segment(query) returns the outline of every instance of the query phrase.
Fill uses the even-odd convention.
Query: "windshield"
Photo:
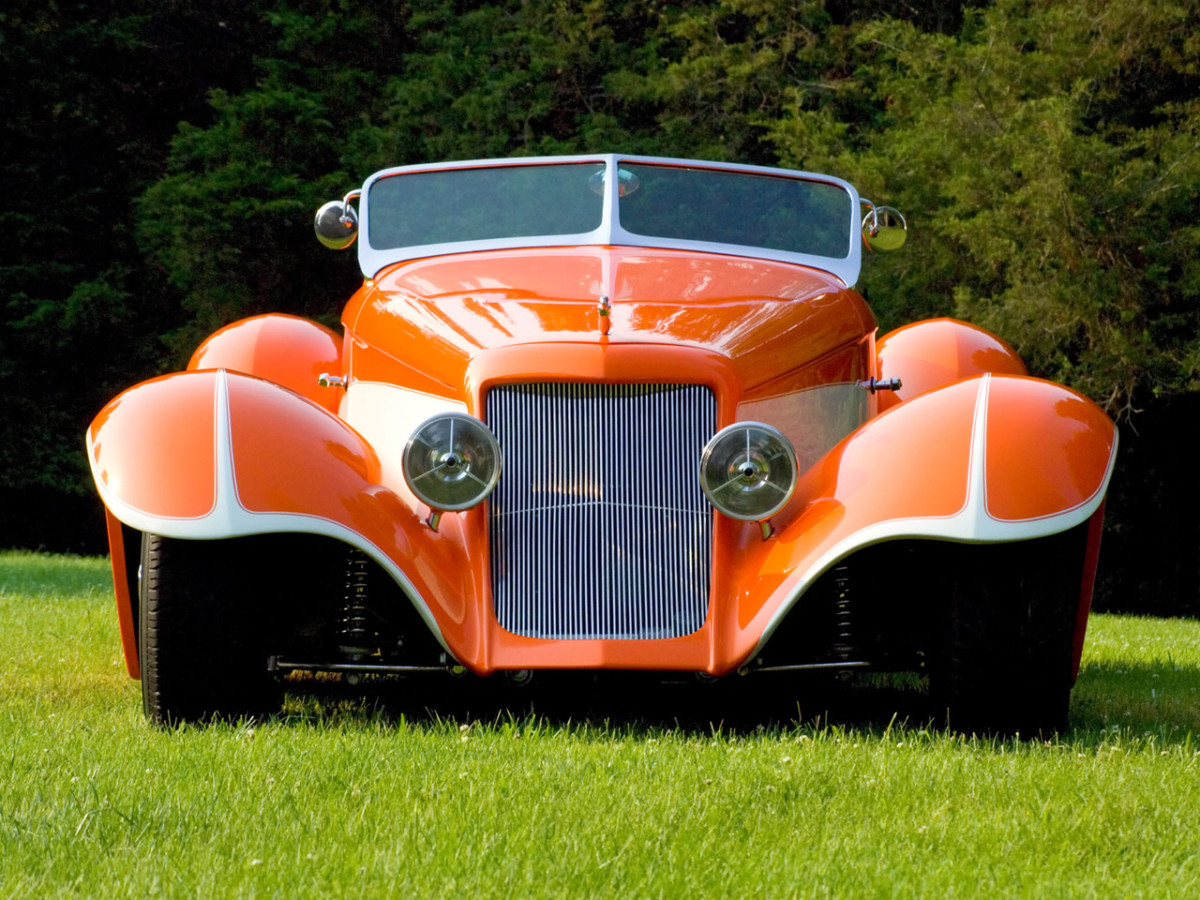
[[[362,195],[363,239],[358,243],[360,266],[368,279],[393,263],[427,256],[531,247],[604,246],[636,247],[734,255],[817,267],[852,285],[859,276],[861,257],[857,195],[850,184],[833,177],[763,167],[646,157],[607,155],[435,163],[384,170],[367,179]]]
[[[371,244],[379,249],[548,235],[568,235],[592,232],[602,225],[603,197],[589,186],[589,180],[605,170],[602,162],[577,164],[496,166],[415,172],[380,179],[369,189]]]
[[[625,230],[641,235],[763,248],[844,259],[849,253],[847,217],[852,206],[848,194],[837,185],[824,182],[700,168],[626,163],[621,169],[636,178],[637,189],[620,198],[619,222]]]

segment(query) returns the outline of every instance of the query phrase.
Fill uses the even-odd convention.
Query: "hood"
[[[423,374],[447,385],[461,384],[467,362],[491,350],[525,345],[535,354],[538,344],[661,345],[697,348],[729,359],[745,388],[763,383],[872,332],[876,323],[861,297],[829,273],[790,264],[721,255],[626,248],[572,248],[489,252],[438,257],[399,264],[368,284],[347,309],[344,323],[358,345],[406,361],[419,357]]]

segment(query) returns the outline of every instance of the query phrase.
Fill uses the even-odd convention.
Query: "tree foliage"
[[[883,330],[928,315],[955,315],[988,326],[1014,343],[1036,373],[1075,385],[1133,427],[1170,428],[1162,409],[1200,396],[1200,230],[1192,210],[1200,187],[1200,7],[1172,0],[998,0],[970,4],[897,0],[498,0],[391,0],[367,6],[343,0],[123,0],[113,3],[12,1],[0,15],[0,59],[6,71],[0,164],[9,227],[0,274],[4,297],[0,321],[0,490],[89,491],[79,436],[91,415],[115,390],[183,362],[206,333],[240,316],[279,308],[334,322],[357,277],[345,258],[318,252],[310,235],[311,211],[383,166],[459,158],[611,150],[782,165],[837,174],[908,215],[912,236],[904,253],[869,260],[865,280]]]
[[[910,210],[930,239],[919,241],[881,301],[910,312],[913,297],[935,298],[939,308],[996,330],[1018,346],[1036,372],[1076,385],[1123,417],[1154,393],[1195,391],[1200,289],[1194,260],[1197,235],[1190,211],[1200,179],[1200,106],[1195,99],[1196,9],[1158,4],[1036,4],[1006,0],[968,18],[959,37],[925,34],[896,19],[871,23],[855,34],[875,102],[886,99],[886,119],[827,162],[853,171]],[[789,153],[789,132],[805,119],[800,113],[776,129],[781,155]],[[1156,88],[1130,97],[1130,81],[1149,80]]]

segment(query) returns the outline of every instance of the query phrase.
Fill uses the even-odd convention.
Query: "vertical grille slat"
[[[699,385],[541,383],[498,386],[488,392],[484,413],[502,448],[504,469],[490,502],[493,603],[500,626],[519,635],[561,639],[678,637],[700,629],[708,611],[713,516],[699,486],[697,468],[702,449],[715,430],[717,408],[711,390]]]

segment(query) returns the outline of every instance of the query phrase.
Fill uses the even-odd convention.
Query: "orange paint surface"
[[[214,509],[218,452],[231,454],[239,528],[305,528],[318,521],[349,530],[388,557],[418,593],[455,656],[472,670],[599,667],[727,672],[744,662],[796,585],[872,528],[896,525],[888,536],[904,535],[905,521],[949,521],[967,509],[976,472],[983,470],[986,510],[994,519],[1017,522],[1054,515],[1089,501],[1103,483],[1114,438],[1112,424],[1094,404],[1063,388],[1024,377],[1025,368],[1007,344],[982,329],[948,319],[918,323],[873,341],[874,319],[860,297],[831,276],[798,266],[706,254],[600,247],[472,253],[401,263],[359,290],[344,311],[345,339],[314,323],[288,316],[263,316],[233,324],[200,345],[186,373],[146,382],[110,402],[91,427],[98,480],[120,502],[162,520],[200,518]],[[712,593],[708,619],[694,634],[668,640],[547,640],[516,636],[499,627],[492,611],[486,505],[443,517],[436,532],[425,523],[429,513],[395,477],[397,459],[382,459],[366,439],[336,415],[343,391],[316,385],[322,371],[397,386],[466,404],[467,412],[482,417],[485,393],[496,384],[544,381],[706,384],[717,398],[717,428],[747,417],[779,422],[796,444],[804,470],[791,503],[771,521],[777,533],[765,542],[760,527],[714,514]],[[229,445],[216,449],[217,375],[213,367],[227,369]],[[123,644],[135,678],[136,659],[129,599],[118,592]],[[902,390],[872,395],[857,384],[873,376],[903,378]],[[984,434],[974,433],[983,372],[992,372]],[[985,445],[987,463],[972,456]]]
[[[998,519],[1011,521],[1043,518],[1080,506],[1094,497],[1104,483],[1115,438],[1114,424],[1093,402],[1067,388],[1052,383],[1025,378],[993,377],[988,400],[986,501],[989,514]]]
[[[111,492],[139,511],[166,518],[199,518],[212,511],[215,501],[214,465],[215,461],[214,399],[215,375],[201,376],[175,374],[146,382],[118,396],[103,409],[91,426],[93,462],[98,464],[98,477]]]
[[[230,432],[239,503],[250,512],[302,513],[338,521],[345,511],[345,499],[379,482],[379,464],[371,447],[341,420],[319,408],[282,392],[268,381],[231,377],[229,381]]]
[[[944,318],[919,321],[892,331],[878,340],[879,378],[884,379],[901,378],[902,388],[896,392],[884,391],[879,394],[880,411],[928,390],[962,378],[986,373],[1023,375],[1027,374],[1025,365],[1010,346],[997,336],[977,326],[957,320]]]
[[[188,365],[189,370],[221,368],[266,379],[296,392],[335,413],[342,394],[338,388],[321,386],[318,380],[322,374],[341,375],[341,338],[330,330],[314,322],[298,317],[279,314],[268,314],[238,321],[214,333],[195,351]]]
[[[342,320],[355,339],[355,375],[366,380],[385,380],[387,372],[409,367],[445,389],[461,390],[469,366],[483,353],[524,346],[527,364],[536,368],[539,354],[533,345],[548,343],[591,345],[654,344],[697,349],[724,357],[738,369],[740,382],[746,389],[778,377],[820,357],[836,347],[857,342],[874,329],[873,317],[859,296],[828,275],[795,266],[730,257],[625,248],[576,248],[473,253],[400,264],[355,295]],[[600,298],[609,297],[611,324],[606,334],[600,326]],[[370,374],[358,372],[360,355],[372,359]]]
[[[106,523],[115,598],[123,654],[128,674],[135,679],[140,679],[140,666],[134,618],[134,605],[127,576],[126,553],[139,553],[141,548],[130,548],[125,546],[120,522],[110,511],[106,510]]]

